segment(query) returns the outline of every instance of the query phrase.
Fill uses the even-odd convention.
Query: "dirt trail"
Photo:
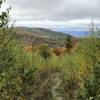
[[[52,96],[54,100],[64,100],[63,96],[62,95],[59,90],[60,90],[60,87],[62,83],[61,76],[60,78],[61,74],[60,73],[56,73],[52,75],[52,84],[53,82],[52,89]]]

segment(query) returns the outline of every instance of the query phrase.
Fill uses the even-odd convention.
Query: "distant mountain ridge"
[[[78,31],[77,30],[73,31],[69,31],[65,30],[67,31],[60,31],[66,34],[69,34],[75,37],[82,37],[86,36],[89,32],[90,31],[80,31],[82,30]]]

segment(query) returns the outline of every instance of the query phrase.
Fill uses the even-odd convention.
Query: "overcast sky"
[[[7,4],[4,4],[2,7],[3,11],[6,6],[11,5],[12,7],[11,14],[10,12],[11,18],[11,19],[16,21],[15,24],[16,26],[20,26],[37,27],[56,28],[69,28],[67,29],[74,28],[79,28],[83,29],[89,25],[92,19],[95,23],[96,24],[100,25],[100,0],[7,0]]]

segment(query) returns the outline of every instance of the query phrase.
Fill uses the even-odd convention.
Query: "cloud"
[[[38,28],[38,26],[49,27],[80,27],[86,25],[90,23],[90,19],[95,19],[93,20],[97,23],[100,23],[100,12],[99,14],[100,8],[100,0],[7,0],[7,5],[11,5],[12,6],[12,10],[10,14],[12,19],[15,20],[16,20],[16,25],[30,26],[35,26],[35,24]]]

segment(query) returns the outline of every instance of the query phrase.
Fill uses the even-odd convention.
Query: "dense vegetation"
[[[7,12],[3,12],[0,16],[0,99],[3,100],[100,100],[100,32],[98,31],[95,32],[93,31],[87,36],[83,38],[79,39],[77,45],[73,44],[73,39],[69,36],[68,35],[65,39],[65,45],[64,49],[58,48],[54,50],[51,50],[55,48],[52,48],[47,45],[42,45],[36,48],[37,47],[32,46],[32,50],[33,51],[29,52],[28,51],[23,49],[19,42],[19,40],[13,28],[8,28],[8,10]],[[62,52],[64,53],[60,53],[58,56],[58,52]]]

